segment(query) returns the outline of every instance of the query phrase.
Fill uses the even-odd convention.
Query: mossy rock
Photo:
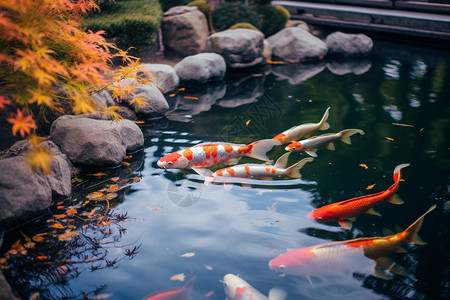
[[[203,0],[196,0],[187,4],[187,6],[194,6],[198,8],[207,18],[210,10],[211,10],[211,6],[207,1]]]
[[[261,30],[260,30],[251,24],[249,23],[239,23],[235,24],[228,29],[250,29],[255,30],[261,32]]]

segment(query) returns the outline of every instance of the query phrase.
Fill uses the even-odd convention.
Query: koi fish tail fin
[[[289,156],[291,153],[292,152],[288,152],[284,154],[276,161],[276,162],[274,166],[276,168],[284,168],[286,167]]]
[[[266,154],[268,152],[275,146],[281,144],[281,142],[277,140],[271,139],[265,139],[267,140],[263,140],[257,141],[248,145],[243,146],[238,149],[238,152],[246,156],[265,161],[269,161],[269,159]]]
[[[269,292],[269,294],[268,296],[269,300],[282,300],[286,299],[287,295],[287,293],[282,289],[277,287],[273,287]]]
[[[364,135],[365,134],[363,130],[357,129],[349,129],[339,132],[339,133],[341,136],[340,140],[345,143],[347,144],[351,144],[350,136],[354,135],[354,134],[358,133],[362,135]]]
[[[405,163],[396,166],[393,172],[393,178],[395,183],[399,182],[401,178],[401,169],[402,169],[409,166],[411,164],[407,163]]]
[[[425,243],[418,235],[418,232],[422,226],[423,220],[425,216],[436,208],[436,205],[434,205],[429,208],[427,212],[426,212],[404,231],[405,234],[406,232],[406,241],[414,243],[420,245],[426,245],[426,241]]]
[[[194,282],[196,278],[196,276],[194,276],[181,288],[182,290],[181,294],[178,296],[182,296],[178,299],[184,299],[189,300],[187,299],[192,299],[193,287]]]
[[[326,122],[328,118],[329,114],[330,107],[328,107],[325,112],[320,122],[319,123],[320,125],[319,130],[326,130],[330,128],[330,124]]]
[[[300,170],[305,164],[314,160],[314,158],[310,157],[302,160],[288,168],[286,170],[287,175],[292,178],[301,178]]]

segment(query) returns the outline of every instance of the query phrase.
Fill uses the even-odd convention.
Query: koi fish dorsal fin
[[[328,118],[329,114],[330,107],[328,107],[325,112],[320,122],[321,126],[320,125],[319,130],[326,130],[330,128],[330,127],[329,123],[326,122]]]
[[[314,160],[314,158],[310,157],[312,158],[306,158],[302,160],[297,163],[286,169],[287,175],[292,178],[301,178],[300,170],[305,164]]]
[[[418,231],[419,231],[423,222],[423,220],[425,216],[436,208],[436,205],[434,205],[429,208],[427,212],[426,212],[404,231],[407,235],[406,240],[413,243],[421,245],[427,244],[418,236]]]
[[[276,145],[280,145],[281,143],[280,141],[272,139],[265,139],[267,140],[262,140],[254,142],[248,145],[240,147],[238,151],[238,152],[242,152],[242,155],[265,161],[269,161],[269,159],[266,154],[269,151]]]
[[[292,152],[288,152],[284,154],[276,161],[276,162],[274,166],[276,168],[284,168],[286,167],[289,156],[291,153]]]
[[[362,135],[364,135],[365,134],[363,130],[357,129],[349,129],[345,130],[343,130],[337,134],[340,134],[341,136],[341,141],[348,144],[351,144],[350,136],[354,135],[354,134],[358,133]]]
[[[402,169],[409,166],[410,165],[409,163],[405,163],[396,166],[393,172],[393,176],[394,182],[398,182],[401,178],[401,169]]]
[[[277,287],[273,287],[269,292],[268,296],[269,300],[282,300],[286,299],[287,295],[285,291],[282,289]]]

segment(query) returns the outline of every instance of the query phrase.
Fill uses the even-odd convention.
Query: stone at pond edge
[[[224,78],[226,71],[226,66],[224,58],[220,55],[215,53],[202,53],[186,57],[177,64],[176,64],[174,68],[177,73],[179,77],[181,82],[193,82],[204,83],[210,81],[221,80]]]
[[[208,28],[205,15],[199,11],[197,7],[179,6],[175,6],[164,13],[161,22],[161,28],[163,39],[163,43],[166,50],[182,57],[203,52],[208,35]]]
[[[227,30],[215,33],[209,36],[206,48],[207,51],[218,53],[223,56],[228,68],[246,68],[261,64],[263,62],[264,36],[261,32],[249,29],[233,29],[231,30]]]
[[[294,27],[286,28],[273,35],[267,39],[272,48],[272,55],[286,61],[290,60],[299,61],[305,59],[310,60],[318,59],[326,55],[328,50],[326,45],[323,41],[302,29]]]
[[[177,88],[179,84],[179,78],[176,72],[172,66],[165,64],[142,64],[141,66],[142,70],[149,70],[154,77],[150,77],[148,73],[141,73],[143,72],[138,73],[138,76],[149,77],[151,82],[155,84],[163,92],[161,93],[166,93],[173,90]]]
[[[340,56],[345,57],[356,57],[367,56],[371,53],[373,46],[373,42],[371,38],[363,34],[347,34],[340,32],[335,32],[327,36],[326,41],[330,55]]]
[[[11,288],[5,279],[2,273],[0,271],[0,299],[5,300],[19,300],[13,294]]]
[[[128,120],[122,120],[118,122],[113,122],[109,120],[103,120],[93,119],[82,115],[78,116],[71,116],[67,115],[57,119],[52,125],[50,133],[51,139],[60,147],[62,152],[66,154],[73,163],[82,167],[91,168],[104,168],[118,166],[123,160],[127,152],[136,150],[143,147],[144,143],[144,138],[141,130],[136,124]]]

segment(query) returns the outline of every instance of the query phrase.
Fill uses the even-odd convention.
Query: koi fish
[[[216,182],[221,182],[220,178],[241,178],[264,177],[275,177],[279,176],[286,175],[292,178],[301,178],[300,170],[306,163],[311,162],[314,158],[306,158],[287,168],[286,167],[287,162],[290,152],[283,154],[273,166],[267,163],[261,164],[243,164],[222,169],[210,174],[205,180],[205,184],[208,184]]]
[[[343,143],[351,144],[350,136],[357,133],[364,135],[364,131],[357,129],[349,129],[336,133],[325,134],[315,137],[314,137],[289,144],[284,150],[291,151],[304,151],[308,154],[314,157],[317,157],[316,151],[318,147],[326,145],[327,149],[331,150],[335,150],[335,145],[334,147],[333,141],[340,139]]]
[[[217,164],[226,162],[244,156],[246,156],[262,160],[269,160],[266,154],[269,151],[276,145],[280,145],[280,142],[272,139],[265,139],[246,145],[225,143],[205,144],[200,144],[174,152],[163,157],[156,163],[160,168],[181,169],[210,167]]]
[[[297,141],[301,138],[317,130],[325,130],[329,129],[330,125],[326,122],[329,115],[329,111],[330,107],[328,107],[325,112],[320,122],[318,123],[307,123],[295,126],[279,134],[272,139],[280,141],[282,145],[289,143],[293,141]]]
[[[193,284],[195,280],[195,276],[194,275],[187,283],[181,287],[168,289],[156,292],[146,296],[141,300],[192,300],[192,292]]]
[[[269,267],[271,270],[288,274],[307,277],[312,285],[310,275],[317,276],[335,274],[339,274],[351,267],[360,258],[365,258],[365,263],[375,261],[374,275],[381,278],[386,279],[390,277],[385,272],[385,270],[404,276],[408,275],[407,271],[400,266],[392,262],[386,255],[396,251],[401,253],[406,251],[401,247],[409,243],[413,243],[421,245],[425,244],[417,234],[426,215],[435,209],[436,205],[432,205],[429,210],[420,217],[404,231],[396,234],[384,237],[361,238],[344,241],[337,241],[325,243],[309,247],[291,250],[272,259],[269,263]]]
[[[286,293],[282,290],[278,288],[272,288],[269,293],[269,296],[267,297],[263,294],[257,290],[244,280],[237,276],[232,274],[226,274],[223,279],[224,290],[226,295],[226,300],[280,300],[285,299]]]
[[[314,219],[323,222],[337,222],[345,229],[349,230],[352,226],[352,221],[354,217],[365,212],[369,214],[381,216],[380,214],[373,209],[373,207],[384,201],[399,205],[404,203],[396,194],[401,178],[401,170],[411,164],[401,164],[395,167],[393,174],[394,182],[386,191],[373,194],[362,196],[339,202],[330,204],[314,210],[307,215],[307,219]]]

